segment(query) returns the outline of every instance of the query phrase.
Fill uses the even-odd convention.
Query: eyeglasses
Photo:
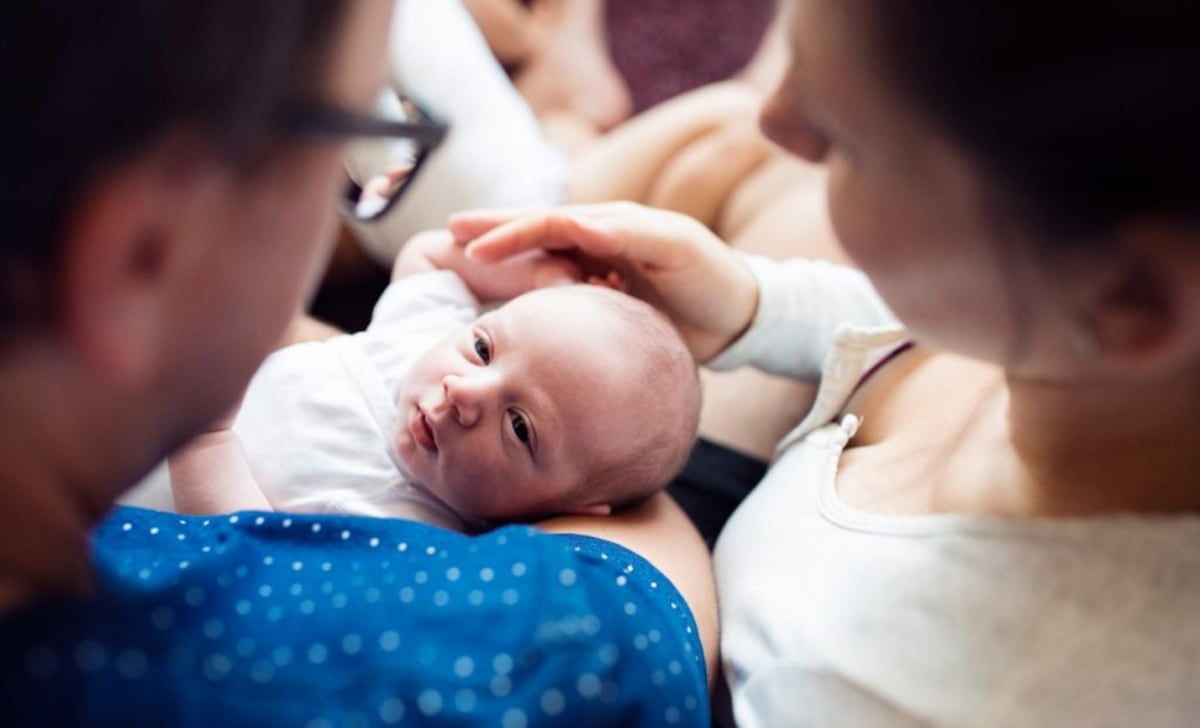
[[[333,107],[315,106],[300,107],[288,114],[285,129],[290,134],[351,139],[343,158],[348,179],[344,201],[348,215],[362,222],[377,221],[394,207],[426,161],[443,140],[448,130],[447,125],[435,119],[410,98],[385,90],[376,102],[378,117]]]

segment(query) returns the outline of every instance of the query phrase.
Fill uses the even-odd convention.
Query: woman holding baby
[[[829,210],[841,244],[862,272],[811,261],[774,262],[736,255],[700,225],[677,215],[622,204],[536,213],[471,213],[451,223],[470,255],[489,260],[538,247],[574,256],[596,273],[618,272],[630,290],[668,312],[700,362],[717,367],[753,366],[821,383],[813,410],[781,444],[766,477],[733,516],[716,549],[724,670],[739,725],[908,725],[1187,724],[1200,708],[1200,632],[1193,615],[1200,598],[1200,449],[1200,209],[1198,107],[1186,90],[1200,80],[1200,12],[1190,4],[1116,1],[1089,5],[1086,13],[1044,4],[796,0],[790,24],[792,67],[762,115],[762,126],[781,147],[828,168]]]

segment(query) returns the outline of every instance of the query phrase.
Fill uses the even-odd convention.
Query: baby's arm
[[[438,270],[448,270],[457,274],[476,298],[483,303],[505,301],[537,288],[580,282],[583,274],[578,266],[566,257],[534,251],[496,263],[484,262],[468,258],[464,247],[456,243],[454,238],[446,229],[420,233],[407,242],[397,257],[393,269],[392,280],[396,281],[416,274]]]
[[[250,469],[236,434],[230,429],[233,417],[229,417],[210,430],[201,434],[172,454],[168,460],[171,484],[176,511],[197,515],[223,513],[244,510],[273,510]]]

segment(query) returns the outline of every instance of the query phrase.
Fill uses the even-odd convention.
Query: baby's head
[[[559,514],[604,514],[659,491],[682,467],[697,431],[700,397],[696,368],[689,352],[671,324],[650,306],[624,294],[598,286],[578,285],[537,290],[513,300],[439,343],[419,358],[401,389],[396,447],[409,476],[469,521],[514,521]]]

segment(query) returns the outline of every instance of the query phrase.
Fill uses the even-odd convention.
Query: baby
[[[340,512],[416,519],[463,531],[478,531],[497,523],[568,514],[606,514],[660,491],[683,466],[697,428],[700,396],[696,368],[686,347],[666,318],[644,303],[601,285],[568,285],[530,290],[551,278],[573,279],[566,266],[544,256],[501,266],[471,263],[447,234],[426,234],[413,239],[396,260],[392,284],[380,299],[366,332],[287,347],[268,357],[252,381],[232,425],[202,435],[170,458],[172,489],[179,511],[220,512],[245,509]],[[513,297],[509,302],[479,317],[478,302]]]

